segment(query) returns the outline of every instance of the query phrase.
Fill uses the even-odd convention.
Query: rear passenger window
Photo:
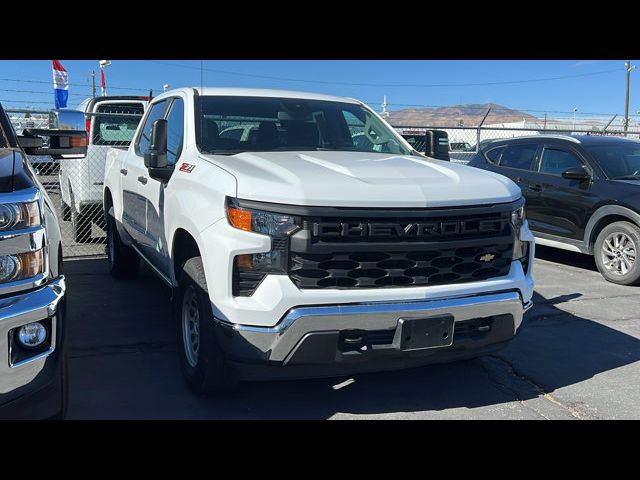
[[[512,145],[507,147],[502,154],[500,159],[499,166],[504,167],[525,170],[531,170],[533,165],[537,148],[537,144],[523,144],[519,145]]]
[[[545,148],[543,152],[540,164],[540,172],[555,175],[561,175],[566,170],[573,167],[581,167],[583,166],[582,162],[571,153],[563,150],[551,149]]]
[[[498,164],[500,159],[501,154],[502,154],[505,149],[504,145],[501,147],[497,147],[492,149],[488,151],[484,154],[485,158],[490,162],[494,164]]]

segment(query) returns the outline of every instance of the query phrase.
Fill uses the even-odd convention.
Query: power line
[[[23,93],[44,94],[49,95],[55,93],[52,91],[39,91],[27,90],[7,89],[0,89],[0,91],[4,92]],[[68,95],[71,96],[82,96],[84,97],[91,96],[90,94],[86,94],[74,93],[69,92]]]
[[[0,81],[4,81],[24,83],[32,83],[47,84],[51,85],[50,81],[27,79],[0,78]],[[109,85],[109,89],[130,90],[134,90],[148,92],[149,89],[142,88],[136,87],[129,87],[115,86]],[[90,85],[81,84],[69,83],[70,86],[77,86],[81,87],[90,88]]]
[[[491,82],[467,83],[445,83],[423,84],[392,84],[370,83],[335,82],[318,80],[298,79],[237,72],[206,68],[202,69],[210,72],[256,78],[293,82],[316,84],[338,85],[347,86],[359,86],[376,87],[393,88],[397,87],[402,88],[460,87],[521,84],[559,80],[592,76],[618,72],[620,69],[614,69],[596,72],[544,78]],[[200,67],[193,66],[157,60],[145,60],[149,62],[183,68],[200,70]]]

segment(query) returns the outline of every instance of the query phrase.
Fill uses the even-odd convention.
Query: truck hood
[[[237,177],[237,198],[276,203],[316,206],[372,207],[399,208],[456,206],[499,203],[514,201],[522,195],[519,187],[507,178],[494,173],[462,165],[423,157],[373,153],[332,151],[307,152],[246,152],[234,155],[203,155],[204,159],[217,165]]]

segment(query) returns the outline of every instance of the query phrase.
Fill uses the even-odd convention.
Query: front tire
[[[106,248],[110,274],[117,279],[130,279],[136,276],[139,269],[140,259],[133,249],[125,245],[120,238],[114,217],[107,213],[106,228],[107,233]]]
[[[179,286],[176,293],[173,297],[173,306],[174,318],[177,329],[177,335],[180,364],[183,375],[191,389],[198,394],[219,393],[229,391],[237,385],[237,380],[229,368],[226,357],[217,340],[214,319],[209,298],[201,257],[193,257],[185,263],[181,273]]]
[[[636,258],[640,245],[640,228],[631,222],[619,221],[606,226],[599,234],[596,240],[594,250],[595,261],[598,269],[604,278],[610,282],[622,285],[636,285],[640,283],[640,262]]]

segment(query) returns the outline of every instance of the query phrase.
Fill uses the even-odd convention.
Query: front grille
[[[324,288],[369,288],[436,285],[479,281],[508,274],[511,264],[512,242],[474,247],[448,248],[446,242],[441,242],[441,248],[433,248],[423,251],[409,251],[335,252],[318,254],[291,252],[290,261],[290,276],[296,285],[301,289]]]

